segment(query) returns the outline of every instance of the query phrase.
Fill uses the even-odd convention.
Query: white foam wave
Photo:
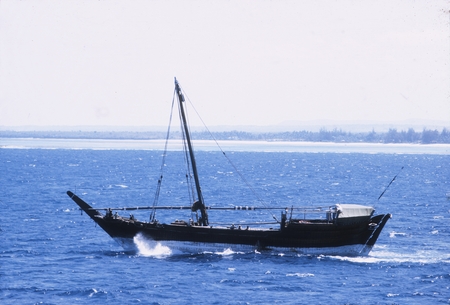
[[[390,237],[391,238],[400,237],[404,237],[408,235],[405,233],[392,231],[392,233],[391,231],[389,235]]]
[[[314,277],[314,274],[310,273],[288,273],[290,274],[286,274],[286,276],[293,277],[303,277],[301,278],[308,277]]]
[[[133,239],[133,241],[138,251],[138,255],[142,256],[149,257],[163,258],[171,255],[172,253],[171,249],[169,247],[165,246],[164,246],[160,243],[146,238],[141,234],[137,234]]]
[[[89,294],[89,297],[93,297],[93,296],[98,293],[100,292],[96,289],[94,288],[90,289],[93,291]]]
[[[226,248],[228,249],[223,249],[225,250],[221,252],[219,251],[213,253],[215,254],[225,256],[229,256],[235,254],[246,254],[243,252],[238,252],[234,251],[230,248]]]
[[[331,258],[340,260],[353,262],[358,263],[378,263],[382,262],[387,263],[414,263],[425,264],[446,263],[450,263],[450,254],[445,254],[441,252],[433,251],[417,251],[409,253],[398,253],[380,249],[381,250],[372,251],[369,256],[354,257],[334,256],[330,256]]]

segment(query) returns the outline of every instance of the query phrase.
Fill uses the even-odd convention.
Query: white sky
[[[275,125],[289,121],[306,122],[317,120],[331,120],[345,123],[358,122],[388,123],[409,120],[428,120],[450,122],[450,1],[432,0],[340,1],[266,1],[262,0],[196,1],[167,0],[161,1],[19,1],[1,0],[0,5],[0,126],[102,125],[127,126],[167,125],[173,90],[173,76],[177,78],[207,125]]]

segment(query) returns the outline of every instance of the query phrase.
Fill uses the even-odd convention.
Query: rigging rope
[[[264,200],[260,197],[256,191],[243,175],[238,169],[221,147],[203,120],[190,100],[188,96],[184,90],[183,90],[185,98],[187,98],[187,99],[192,107],[205,128],[222,153],[230,164],[238,174],[240,177],[258,200],[260,201],[263,206],[267,208],[268,206]],[[279,223],[280,222],[273,213],[270,213],[274,220],[278,222]]]
[[[372,238],[375,233],[378,229],[380,225],[381,224],[382,224],[386,216],[387,218],[388,214],[385,214],[380,221],[376,226],[369,237],[366,241],[364,245],[362,247],[359,252],[361,254],[363,250],[364,250],[368,243]]]
[[[400,173],[404,168],[403,165],[400,170],[389,183],[385,188],[384,190],[378,198],[378,202],[379,201],[381,197],[382,197],[389,187],[395,180]]]
[[[156,211],[160,194],[161,185],[162,185],[163,174],[165,166],[165,162],[167,154],[168,147],[168,143],[170,136],[171,123],[172,121],[176,92],[175,88],[173,96],[168,128],[166,136],[165,143],[160,170],[160,175],[158,181],[151,212],[149,218],[150,222],[156,221]],[[184,131],[182,124],[181,126],[182,144],[183,145],[184,157],[187,168],[186,178],[188,187],[188,197],[192,198],[192,202],[195,202],[195,197],[194,184],[192,181],[192,176],[191,174],[192,170],[189,162],[190,158],[188,152],[185,129]],[[181,119],[181,108],[179,108],[179,115]]]
[[[168,146],[168,144],[170,133],[171,124],[172,120],[174,103],[175,99],[175,90],[174,92],[169,121],[168,128],[166,136],[165,143],[162,160],[160,168],[160,175],[158,181],[154,199],[152,207],[152,210],[150,214],[150,222],[151,222],[155,221],[156,217],[156,207],[158,203],[160,192],[163,176],[164,169]]]

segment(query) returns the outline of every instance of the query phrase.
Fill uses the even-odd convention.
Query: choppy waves
[[[74,205],[65,192],[73,187],[95,206],[151,206],[158,175],[161,151],[119,150],[0,149],[0,184],[2,188],[0,200],[3,211],[0,231],[2,240],[0,248],[0,304],[180,304],[252,304],[300,303],[337,304],[448,304],[450,300],[450,230],[448,224],[450,210],[447,194],[450,190],[450,157],[446,155],[355,154],[235,152],[230,156],[258,193],[270,204],[287,206],[347,202],[373,204],[379,213],[393,213],[373,250],[365,257],[350,257],[326,255],[307,255],[236,249],[225,247],[181,254],[173,245],[161,245],[137,235],[126,251]],[[249,191],[236,182],[237,173],[216,161],[217,154],[199,151],[198,155],[205,200],[210,204],[258,204]],[[178,202],[186,197],[187,191],[179,189],[186,179],[184,175],[171,177],[166,173],[161,193],[168,197],[162,204]],[[229,214],[210,213],[209,218],[230,223],[242,218],[251,223],[272,217],[256,211],[237,211]],[[160,211],[156,217],[163,222],[187,216]],[[381,199],[377,198],[401,166],[405,167]],[[147,211],[135,211],[136,219],[148,219]],[[172,166],[168,163],[167,169],[183,167],[178,163]],[[218,178],[232,178],[217,185]]]

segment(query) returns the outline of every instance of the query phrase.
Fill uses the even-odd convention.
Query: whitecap
[[[290,274],[286,274],[286,276],[293,277],[299,277],[303,278],[308,277],[314,277],[314,274],[310,273],[288,273]]]
[[[220,255],[224,256],[227,256],[232,255],[238,253],[229,248],[228,248],[226,249],[222,252],[216,252],[214,253]]]
[[[391,237],[389,238],[394,238],[398,236],[406,236],[406,233],[404,233],[392,231],[393,232],[390,232],[389,236]]]
[[[91,297],[95,294],[99,292],[94,288],[92,288],[92,291],[89,295],[89,297]]]

